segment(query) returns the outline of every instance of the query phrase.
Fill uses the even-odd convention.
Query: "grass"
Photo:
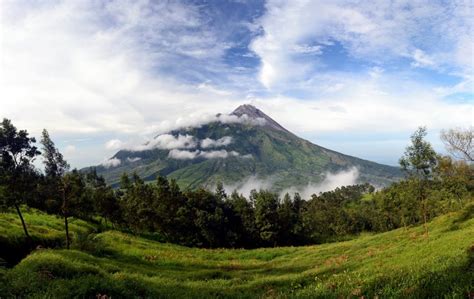
[[[74,297],[87,298],[102,294],[118,298],[148,297],[153,298],[356,298],[363,296],[367,298],[465,298],[469,292],[474,291],[474,221],[471,208],[461,213],[453,213],[439,217],[429,223],[429,236],[425,236],[423,226],[397,230],[375,235],[364,235],[350,241],[313,246],[270,248],[252,250],[198,249],[157,242],[115,231],[109,231],[92,235],[86,240],[76,240],[75,246],[84,250],[45,249],[35,250],[12,269],[0,270],[0,297],[30,297],[51,298]],[[43,214],[27,213],[26,217],[33,235],[48,236],[61,233],[60,220]],[[20,224],[13,221],[4,221],[11,214],[0,214],[0,233],[8,233],[9,237],[21,231]],[[76,221],[77,230],[88,229],[88,224]],[[6,222],[10,222],[9,227],[2,227]]]
[[[34,248],[38,246],[47,247],[62,247],[65,242],[64,224],[63,220],[58,217],[49,215],[34,209],[29,209],[22,207],[22,211],[31,239],[30,241],[25,237],[22,225],[18,216],[15,212],[7,213],[0,213],[0,257],[6,260],[8,265],[17,263],[20,259],[26,255]],[[88,233],[97,229],[95,226],[87,222],[78,219],[70,218],[69,223],[70,231],[72,236],[76,236]]]

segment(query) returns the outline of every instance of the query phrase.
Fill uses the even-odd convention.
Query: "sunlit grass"
[[[414,227],[373,235],[364,235],[351,241],[302,247],[263,248],[254,250],[198,249],[161,243],[115,231],[108,231],[92,236],[87,251],[50,249],[36,250],[14,268],[4,273],[4,286],[0,290],[14,296],[34,295],[40,297],[94,297],[99,293],[115,297],[163,297],[186,298],[233,297],[237,298],[322,297],[390,297],[406,298],[435,297],[465,297],[468,291],[474,290],[474,281],[472,253],[474,242],[474,219],[461,213],[452,213],[435,219],[429,225],[429,236],[425,236],[423,227]],[[62,232],[61,221],[51,216],[28,214],[31,231],[46,236]],[[20,223],[13,222],[9,228],[2,227],[1,232],[21,231]],[[77,221],[78,229],[87,228],[87,224]],[[2,214],[0,220],[9,219],[7,214]]]

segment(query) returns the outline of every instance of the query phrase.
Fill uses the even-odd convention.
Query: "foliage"
[[[474,128],[472,126],[464,130],[459,128],[456,129],[444,130],[441,133],[441,139],[445,145],[449,153],[450,153],[457,158],[465,160],[465,161],[474,162]]]
[[[39,152],[35,146],[33,145],[36,141],[34,137],[29,137],[27,130],[19,130],[7,119],[3,119],[0,128],[0,186],[2,187],[0,191],[0,206],[9,207],[15,207],[22,224],[25,235],[28,237],[28,231],[20,210],[20,205],[26,203],[26,199],[31,195],[38,175],[33,166],[32,163]]]
[[[0,273],[0,290],[3,297],[77,297],[82,298],[95,297],[99,294],[115,298],[262,298],[266,297],[289,298],[375,298],[464,298],[474,288],[473,254],[474,220],[472,216],[465,217],[465,211],[450,213],[429,223],[430,237],[424,236],[422,227],[394,230],[386,233],[361,236],[351,241],[313,246],[249,249],[196,249],[161,243],[116,231],[107,231],[96,235],[89,240],[95,244],[92,251],[41,249],[35,251],[13,268]],[[52,216],[40,215],[44,220],[42,224],[34,222],[32,233],[48,230],[49,223],[56,223],[61,228],[61,222]],[[17,221],[16,226],[21,236],[21,225]],[[31,220],[28,212],[25,217]],[[1,221],[5,214],[0,214]]]

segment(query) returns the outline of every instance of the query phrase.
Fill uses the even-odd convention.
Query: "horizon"
[[[243,103],[254,105],[291,132],[313,143],[345,154],[388,165],[396,165],[414,131],[420,126],[428,126],[428,139],[437,151],[445,152],[438,136],[441,129],[473,126],[474,106],[473,5],[465,2],[421,1],[416,3],[367,3],[356,5],[349,1],[334,3],[319,2],[241,1],[183,1],[168,3],[149,1],[61,1],[38,3],[23,1],[5,1],[0,4],[1,25],[0,52],[0,115],[10,119],[20,129],[25,129],[38,139],[45,127],[72,167],[80,168],[99,164],[113,155],[118,149],[117,145],[147,139],[171,129],[173,125],[219,113],[228,113]],[[376,4],[377,10],[371,10],[371,4]]]

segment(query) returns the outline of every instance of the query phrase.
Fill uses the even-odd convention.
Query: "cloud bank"
[[[204,148],[223,147],[228,145],[232,143],[232,137],[230,136],[225,136],[216,140],[210,138],[206,138],[202,140],[201,139],[200,145],[203,149]]]
[[[126,150],[135,151],[142,151],[149,150],[157,148],[158,149],[165,149],[169,150],[176,149],[188,149],[195,148],[198,144],[196,140],[193,136],[189,135],[182,135],[180,134],[176,136],[169,134],[163,134],[158,136],[151,140],[150,140],[143,144],[139,145],[135,145],[125,148]]]
[[[121,164],[121,160],[117,158],[113,158],[106,160],[101,163],[102,166],[106,168],[110,168],[119,166]]]
[[[299,193],[303,199],[309,200],[313,194],[319,194],[319,193],[333,190],[338,187],[352,185],[356,184],[359,176],[359,172],[357,168],[354,167],[347,170],[333,173],[329,172],[325,173],[323,180],[319,183],[308,183],[308,185],[301,187],[291,187],[280,192],[280,197],[283,197],[287,193],[292,194]],[[245,196],[249,196],[252,190],[271,189],[275,182],[275,178],[271,177],[265,179],[259,178],[256,176],[251,176],[237,183],[230,185],[224,185],[226,192],[231,194],[234,190]]]
[[[182,160],[189,160],[198,158],[213,159],[219,158],[222,159],[229,157],[236,157],[241,155],[238,152],[234,151],[219,150],[205,151],[198,150],[192,151],[174,149],[169,152],[168,157],[173,159]]]
[[[356,184],[359,176],[359,172],[357,168],[354,167],[347,170],[334,173],[328,172],[324,176],[324,178],[322,182],[316,184],[310,183],[306,186],[301,188],[293,187],[285,190],[281,192],[281,196],[287,193],[292,194],[298,192],[302,198],[306,199],[310,199],[313,194],[319,194],[320,192],[324,192],[333,190],[338,187],[352,185]]]

